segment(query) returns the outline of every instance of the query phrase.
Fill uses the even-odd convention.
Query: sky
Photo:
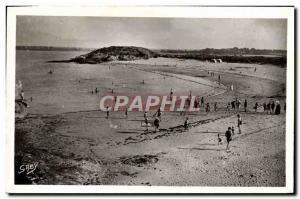
[[[89,48],[98,48],[112,46],[138,46],[153,49],[193,49],[216,48],[228,48],[237,47],[241,48],[274,49],[286,50],[287,34],[287,23],[286,19],[217,19],[195,18],[191,19],[181,18],[131,18],[109,17],[71,17],[49,16],[17,16],[17,26],[16,41],[17,45],[34,46],[84,47]]]

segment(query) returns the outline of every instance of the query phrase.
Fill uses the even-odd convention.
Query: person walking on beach
[[[125,117],[127,120],[128,116],[128,108],[126,106],[125,111]]]
[[[230,102],[229,102],[226,107],[226,109],[225,113],[229,112],[228,113],[231,111],[230,110]]]
[[[173,98],[173,92],[174,94],[173,88],[171,88],[170,93],[170,100],[174,99]]]
[[[237,109],[239,110],[241,105],[241,101],[239,100],[237,100]]]
[[[210,112],[210,104],[208,102],[206,105],[206,113]]]
[[[237,125],[239,132],[240,135],[242,133],[241,129],[242,123],[242,119],[240,115],[239,114],[237,115],[238,121],[237,119],[238,124]]]
[[[271,103],[270,101],[267,105],[267,112],[268,114],[271,113]]]
[[[275,111],[275,115],[279,115],[281,111],[281,107],[279,101],[276,103]]]
[[[264,114],[267,110],[267,105],[265,101],[263,104],[263,108]]]
[[[188,124],[189,122],[188,117],[187,117],[184,123],[184,126],[185,130],[188,130]]]
[[[201,97],[201,107],[204,107],[204,97]]]
[[[247,104],[247,99],[245,99],[244,104],[244,111],[247,112],[247,106],[248,102]]]
[[[199,102],[198,103],[198,99],[197,96],[194,102],[194,108],[198,108]]]
[[[232,125],[231,129],[232,131],[232,135],[234,135],[234,127]]]
[[[271,113],[274,113],[275,107],[275,103],[276,102],[272,101],[271,106]]]
[[[155,132],[159,129],[159,125],[160,121],[158,117],[155,117],[154,124],[155,128]]]
[[[226,151],[229,151],[229,144],[232,139],[232,136],[231,127],[228,127],[228,129],[225,133],[226,140],[227,142]]]
[[[217,112],[218,107],[217,106],[217,102],[215,102],[214,105],[214,111]]]
[[[109,117],[109,109],[107,105],[106,110],[106,119],[110,118]]]
[[[156,116],[160,119],[158,120],[161,120],[161,109],[159,108],[156,113],[154,113],[153,117]]]
[[[232,101],[231,104],[233,110],[235,110],[235,101]]]

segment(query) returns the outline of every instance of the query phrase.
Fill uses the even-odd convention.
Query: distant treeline
[[[92,48],[87,48],[71,47],[61,47],[45,46],[16,46],[16,50],[30,50],[47,51],[90,51],[95,49]]]
[[[158,50],[158,52],[165,53],[170,53],[175,54],[173,53],[184,54],[196,54],[215,55],[269,55],[282,56],[286,56],[287,52],[286,50],[275,50],[265,49],[245,48],[239,48],[235,47],[233,48],[226,48],[220,49],[208,48],[197,50],[186,50],[166,49]]]
[[[286,56],[250,56],[222,55],[214,55],[194,54],[189,54],[191,53],[183,54],[185,53],[179,54],[169,54],[171,53],[165,54],[162,53],[157,56],[159,57],[173,58],[186,59],[192,59],[204,61],[211,61],[214,59],[221,59],[223,63],[224,62],[233,63],[243,63],[264,64],[271,64],[276,65],[282,67],[286,67]]]
[[[233,47],[235,48],[218,49],[208,48],[200,50],[175,50],[171,49],[155,50],[157,57],[177,58],[182,59],[192,59],[204,61],[211,61],[214,59],[220,59],[224,62],[235,63],[244,63],[267,64],[271,64],[283,67],[286,67],[286,63],[287,61],[286,57],[287,51],[285,50],[275,50],[263,49],[245,48],[241,48]]]

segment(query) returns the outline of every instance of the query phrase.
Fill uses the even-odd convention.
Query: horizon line
[[[239,47],[233,46],[235,47],[221,48],[208,48],[210,47],[194,49],[185,48],[179,49],[181,48],[149,48],[141,46],[120,45],[119,45],[121,47],[137,47],[146,48],[152,50],[190,50],[188,51],[197,50],[214,49],[220,50],[223,49],[231,49],[235,48],[242,49],[247,49],[264,50],[269,50],[284,51],[288,51],[285,49],[280,49],[256,48],[243,47]],[[98,49],[110,47],[115,46],[119,46],[117,45],[106,46],[100,47],[85,47],[71,46],[73,47],[67,46],[56,46],[38,45],[17,45],[15,46],[16,48],[21,47],[44,47],[53,48],[57,48],[82,49]]]

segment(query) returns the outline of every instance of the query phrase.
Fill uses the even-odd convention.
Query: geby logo
[[[36,163],[22,164],[19,168],[18,174],[19,172],[19,174],[26,173],[24,174],[28,175],[34,172],[36,169],[38,165],[38,162],[34,162]]]

